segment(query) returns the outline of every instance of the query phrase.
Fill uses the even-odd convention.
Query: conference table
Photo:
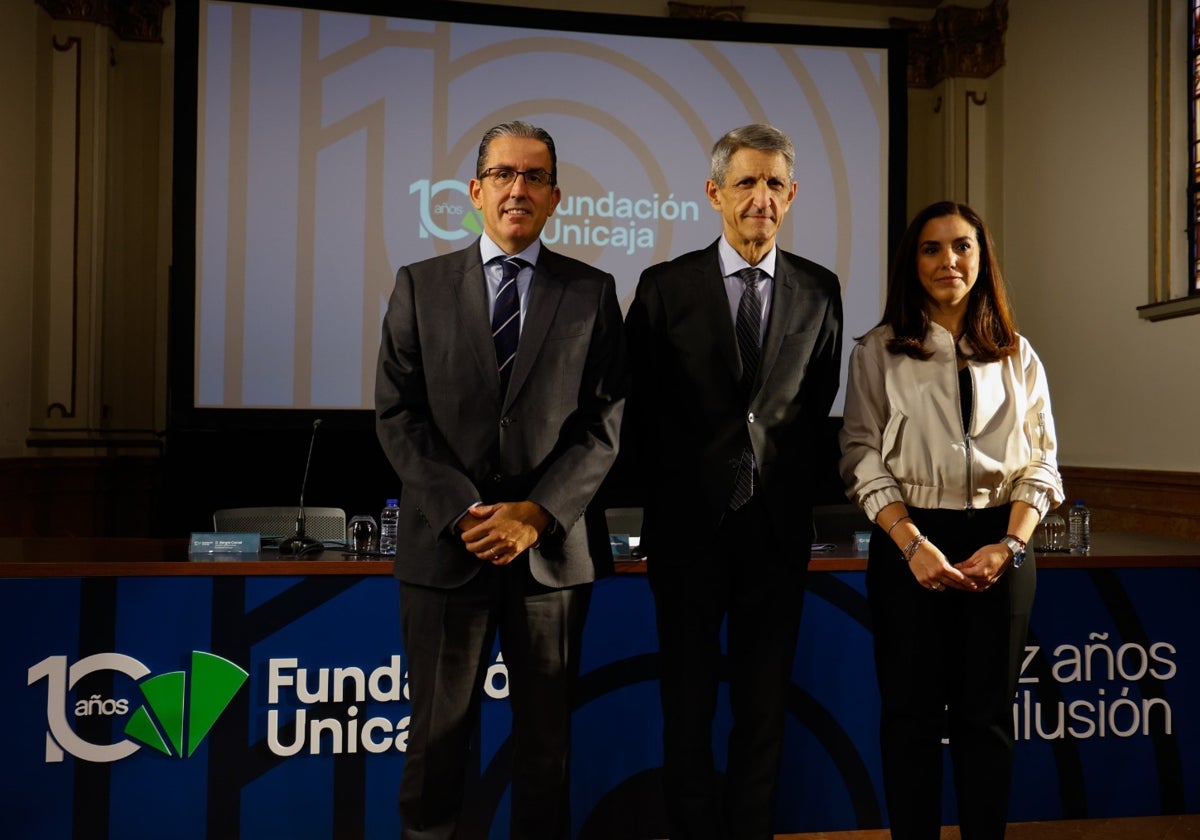
[[[409,723],[396,587],[388,561],[351,559],[332,547],[312,559],[282,558],[268,551],[239,560],[190,560],[188,540],[0,538],[0,683],[7,720],[0,741],[6,833],[14,837],[376,838],[398,836],[396,793]],[[1038,595],[1013,713],[1018,740],[1011,817],[1015,821],[1200,813],[1200,542],[1146,535],[1096,533],[1090,556],[1038,555]],[[789,715],[776,821],[780,833],[876,828],[886,824],[877,745],[878,708],[865,589],[865,558],[846,541],[812,557],[800,641],[788,693]],[[587,625],[575,712],[572,769],[573,836],[586,839],[666,837],[660,794],[661,731],[653,605],[641,562],[617,562],[616,573],[597,582]],[[503,838],[507,833],[510,732],[506,669],[497,648],[484,683],[463,836]],[[715,727],[716,761],[724,767],[729,698],[722,690]],[[944,822],[956,823],[951,781],[947,779]]]

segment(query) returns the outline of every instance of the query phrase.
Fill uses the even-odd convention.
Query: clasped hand
[[[1010,553],[1003,544],[991,544],[981,547],[966,560],[956,564],[950,564],[942,552],[931,542],[925,541],[910,562],[910,570],[918,582],[925,588],[934,590],[945,587],[974,592],[984,591],[992,586],[1007,568]]]
[[[1009,550],[1004,544],[997,543],[986,545],[978,549],[965,561],[956,564],[956,568],[962,572],[967,578],[975,582],[977,590],[982,591],[988,589],[1001,577],[1008,567],[1010,556]]]
[[[497,566],[507,565],[525,550],[537,544],[540,533],[550,524],[550,517],[539,504],[529,501],[522,501],[480,505],[470,508],[458,524],[465,547],[479,559]]]

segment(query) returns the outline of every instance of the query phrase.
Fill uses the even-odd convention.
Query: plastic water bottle
[[[380,527],[379,550],[382,555],[395,555],[397,551],[397,539],[399,514],[398,499],[386,499],[386,504],[381,513],[380,520]]]
[[[1088,554],[1090,550],[1090,512],[1082,500],[1075,500],[1068,513],[1068,544],[1071,554]]]

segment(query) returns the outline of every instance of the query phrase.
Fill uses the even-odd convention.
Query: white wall
[[[1019,325],[1041,356],[1048,371],[1063,465],[1200,471],[1200,315],[1154,323],[1139,318],[1136,307],[1148,303],[1151,244],[1150,5],[1123,0],[1010,0],[1005,75],[1004,271],[1014,293]],[[1182,235],[1183,222],[1175,215],[1176,235]],[[1177,110],[1172,117],[1177,127],[1185,115]]]

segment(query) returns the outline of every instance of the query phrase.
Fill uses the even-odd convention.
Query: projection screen
[[[711,243],[720,233],[720,218],[704,196],[711,146],[725,130],[752,122],[770,122],[794,138],[799,190],[778,244],[834,269],[843,284],[847,337],[862,334],[878,320],[888,251],[889,208],[897,205],[894,145],[897,75],[893,33],[875,30],[711,24],[449,4],[434,5],[426,18],[199,0],[196,100],[194,309],[190,398],[195,409],[371,409],[380,325],[397,267],[471,244],[483,226],[467,195],[482,132],[496,123],[520,118],[546,128],[556,140],[562,201],[543,233],[545,245],[611,271],[626,305],[644,268]]]

